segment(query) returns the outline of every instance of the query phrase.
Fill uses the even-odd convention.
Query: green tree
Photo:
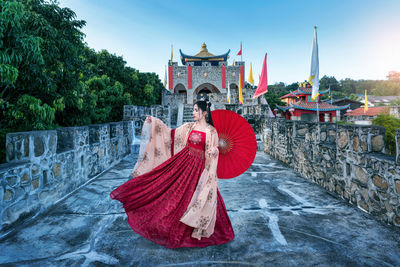
[[[342,87],[342,91],[347,95],[350,95],[352,93],[356,93],[356,81],[353,80],[349,78],[347,78],[345,79],[340,81]]]
[[[91,118],[91,121],[98,123],[103,123],[111,121],[116,121],[121,119],[121,115],[123,111],[123,106],[132,104],[130,103],[131,95],[128,93],[124,93],[123,87],[120,82],[112,82],[110,78],[105,75],[100,76],[102,77],[95,76],[88,80],[86,83],[88,90],[92,92],[93,97],[88,99],[90,101],[89,105],[96,107],[90,110],[86,110],[87,116]]]
[[[61,8],[55,0],[2,0],[0,6],[0,145],[0,163],[5,157],[4,151],[5,135],[9,132],[50,129],[61,126],[70,126],[121,120],[124,104],[148,105],[159,104],[161,100],[161,92],[163,86],[158,76],[153,73],[143,73],[127,66],[123,58],[104,50],[96,52],[84,43],[81,29],[86,23],[81,20],[77,20],[74,12],[67,8]]]
[[[288,91],[286,87],[285,83],[281,82],[280,83],[276,83],[272,85],[268,85],[268,92],[274,94],[283,95],[287,94]]]
[[[358,96],[356,94],[352,93],[351,93],[349,97],[349,99],[354,100],[358,100]]]
[[[385,114],[380,114],[371,122],[375,125],[380,125],[385,127],[385,147],[390,155],[395,155],[396,151],[395,136],[395,130],[399,128],[400,128],[400,119],[397,118],[393,116]]]
[[[324,75],[320,80],[320,88],[321,90],[325,90],[330,88],[333,91],[341,91],[341,86],[339,82],[337,81],[335,77],[331,76],[331,77]]]
[[[264,96],[268,103],[272,111],[273,110],[276,108],[276,105],[284,106],[286,105],[285,102],[281,101],[280,96],[274,93],[269,92],[265,94],[264,95]]]
[[[13,129],[24,130],[42,130],[51,129],[54,127],[54,123],[55,109],[50,106],[46,104],[42,104],[41,100],[29,95],[23,94],[18,100],[16,104],[10,104],[9,110],[8,108],[6,112],[2,113],[9,122],[8,126]]]

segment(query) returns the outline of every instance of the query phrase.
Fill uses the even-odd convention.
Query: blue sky
[[[207,43],[208,51],[216,55],[221,54],[231,49],[229,63],[240,58],[236,55],[243,41],[243,59],[246,63],[246,78],[247,78],[251,61],[256,82],[261,71],[264,54],[268,53],[267,67],[269,84],[282,81],[288,83],[306,80],[309,76],[314,25],[318,26],[318,34],[320,69],[320,78],[324,75],[335,76],[338,80],[346,78],[359,79],[385,79],[388,72],[392,70],[400,71],[400,0],[318,0],[280,0],[238,1],[142,0],[60,0],[60,5],[74,10],[79,19],[86,20],[87,24],[83,29],[88,45],[97,51],[103,49],[121,56],[126,60],[128,65],[144,72],[155,72],[164,80],[165,67],[170,57],[171,45],[173,45],[174,61],[180,62],[179,49],[190,55],[198,53],[203,42]]]

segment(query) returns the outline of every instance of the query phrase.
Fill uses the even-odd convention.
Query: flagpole
[[[317,103],[317,122],[320,122],[319,115],[319,96],[318,94]]]
[[[241,62],[242,60],[242,56],[243,52],[242,47],[242,41],[241,44]]]

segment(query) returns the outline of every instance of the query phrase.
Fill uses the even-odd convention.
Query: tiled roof
[[[289,93],[281,97],[280,98],[280,99],[289,98],[297,98],[296,94],[294,94],[298,91],[296,89],[296,91]]]
[[[341,101],[351,103],[359,104],[363,104],[362,102],[355,100],[354,100],[347,98],[341,98],[339,99],[335,99],[331,102],[334,104],[341,102]],[[330,101],[329,99],[328,101]]]
[[[376,116],[380,114],[388,113],[388,108],[386,107],[369,107],[367,111],[365,113],[364,111],[364,107],[360,107],[350,112],[343,114],[346,116]]]
[[[292,107],[296,109],[311,110],[316,111],[317,109],[317,102],[307,102],[307,104],[304,100],[300,100],[300,101],[293,103],[292,103],[288,106],[279,106],[277,105],[278,108],[285,111]],[[318,108],[321,111],[327,111],[340,110],[349,108],[350,105],[342,106],[338,106],[332,105],[326,102],[320,102]]]
[[[297,91],[299,91],[303,93],[307,93],[311,94],[312,92],[312,87],[299,87]]]
[[[280,99],[288,98],[292,98],[297,97],[297,95],[305,94],[307,95],[311,95],[312,93],[312,87],[301,87],[296,90],[285,95],[280,97]],[[328,91],[330,90],[324,90],[326,91],[321,91],[318,93],[323,94],[330,92]]]
[[[291,106],[282,106],[276,105],[276,107],[284,111],[288,110]]]
[[[299,87],[296,94],[312,94],[312,87],[301,87],[300,89]],[[324,94],[330,91],[328,90],[330,89],[323,91],[319,91],[320,94]]]
[[[299,101],[295,103],[292,103],[292,106],[295,108],[309,110],[317,110],[317,102],[307,102],[307,103],[302,100]],[[326,102],[320,102],[319,105],[318,109],[321,111],[328,111],[337,110],[346,109],[351,105],[342,106],[338,106],[332,105]]]

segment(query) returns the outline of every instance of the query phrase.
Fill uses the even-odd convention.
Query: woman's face
[[[196,103],[193,108],[193,117],[194,121],[198,121],[199,120],[203,117],[204,117],[204,116],[206,112],[202,112],[202,111],[197,105]]]

